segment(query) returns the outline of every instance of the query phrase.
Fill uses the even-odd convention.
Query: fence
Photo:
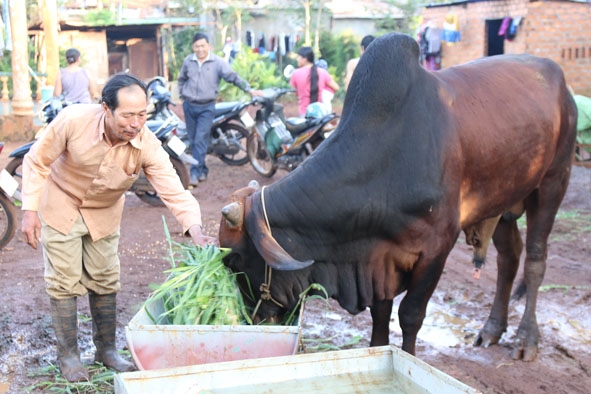
[[[44,97],[43,92],[44,88],[48,88],[46,85],[47,74],[35,73],[29,66],[29,72],[33,79],[35,83],[32,87],[32,98],[37,101],[41,101]],[[11,84],[9,82],[12,77],[12,72],[0,72],[1,94],[1,101],[6,102],[10,101],[11,95],[10,86]]]

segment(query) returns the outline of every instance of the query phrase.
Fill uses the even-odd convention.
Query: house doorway
[[[498,32],[501,26],[503,19],[494,19],[492,20],[486,20],[486,37],[487,43],[486,56],[492,56],[502,54],[504,53],[504,35],[499,36]]]

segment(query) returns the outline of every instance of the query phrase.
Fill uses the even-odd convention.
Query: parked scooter
[[[15,233],[17,225],[15,208],[10,198],[15,194],[18,187],[18,182],[12,178],[6,170],[2,170],[0,173],[0,250],[9,243],[13,237]],[[0,141],[0,154],[4,147],[4,143]]]
[[[249,106],[253,104],[253,100],[249,101],[216,102],[214,119],[211,129],[207,153],[217,156],[228,165],[239,166],[247,163],[246,144],[247,139],[250,134],[249,130],[254,124],[252,117],[246,110]],[[148,89],[150,100],[149,119],[166,119],[173,116],[178,122],[177,135],[189,148],[189,154],[191,142],[186,129],[186,124],[168,107],[177,105],[171,101],[171,93],[166,89],[164,79],[158,76],[148,83]]]
[[[190,175],[187,166],[198,163],[192,156],[186,153],[186,145],[174,134],[177,126],[175,119],[170,118],[166,120],[155,120],[147,121],[146,124],[151,131],[156,135],[169,155],[172,163],[184,187],[189,188]],[[152,186],[146,178],[142,171],[136,182],[134,182],[129,191],[133,192],[143,201],[153,206],[162,206],[163,203]],[[24,156],[26,155],[35,141],[32,141],[17,148],[9,155],[12,159],[6,167],[6,170],[19,184],[17,196],[20,196],[20,184],[22,181],[22,164]],[[15,205],[20,205],[20,197],[16,197],[14,201]],[[49,122],[48,122],[42,127],[46,127]],[[53,118],[48,118],[50,122]]]
[[[274,175],[277,169],[291,171],[303,162],[325,139],[328,133],[334,129],[333,121],[339,116],[334,113],[329,113],[321,103],[313,103],[308,106],[305,118],[295,117],[286,119],[283,112],[283,105],[276,102],[281,96],[295,91],[293,89],[275,88],[268,88],[263,90],[263,96],[254,98],[255,104],[262,107],[256,111],[255,122],[255,131],[249,137],[247,143],[247,154],[254,169],[263,176],[270,177]]]

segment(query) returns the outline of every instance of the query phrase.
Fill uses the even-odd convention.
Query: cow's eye
[[[242,271],[241,266],[242,259],[240,255],[236,253],[230,253],[229,255],[225,257],[224,262],[225,265],[233,271]]]

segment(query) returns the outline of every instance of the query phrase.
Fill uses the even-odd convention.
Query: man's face
[[[206,59],[209,53],[210,47],[209,43],[204,39],[199,39],[192,44],[192,48],[197,57],[198,61],[202,61]]]
[[[113,145],[123,141],[129,141],[136,137],[141,130],[146,121],[147,111],[147,100],[145,92],[138,85],[133,85],[119,90],[118,95],[119,106],[113,110],[109,109],[103,102],[103,107],[106,116],[105,121],[105,131]]]

